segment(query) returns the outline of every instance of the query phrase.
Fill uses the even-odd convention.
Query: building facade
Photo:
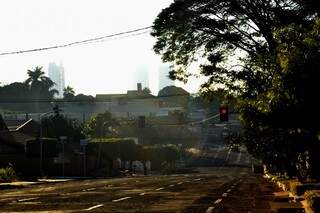
[[[64,68],[61,62],[60,65],[58,65],[54,62],[50,62],[48,68],[48,75],[49,77],[55,84],[53,88],[54,89],[55,89],[60,93],[55,97],[62,98],[63,98],[63,93],[65,86],[65,75]]]

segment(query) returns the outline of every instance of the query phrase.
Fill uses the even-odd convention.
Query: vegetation
[[[100,138],[108,136],[113,136],[116,134],[114,130],[114,127],[118,125],[118,123],[116,119],[112,117],[111,113],[107,111],[103,113],[98,113],[98,114],[91,117],[86,123],[84,127],[84,132],[87,137],[95,138],[100,137]]]
[[[142,93],[146,95],[147,95],[151,94],[151,90],[147,87],[145,87],[142,89]]]
[[[0,182],[4,181],[3,182],[11,181],[17,178],[16,174],[13,168],[9,167],[5,168],[0,168]]]
[[[58,91],[54,89],[50,89],[54,86],[55,83],[49,78],[43,75],[46,74],[42,71],[42,67],[40,67],[36,66],[33,70],[28,70],[27,72],[29,77],[28,78],[24,83],[29,86],[29,90],[31,94],[31,97],[35,99],[41,99],[39,98],[49,99],[49,100],[53,98],[55,94],[58,94]]]
[[[65,89],[64,87],[63,98],[66,100],[73,100],[75,95],[75,92],[73,88],[69,86],[68,85]]]
[[[305,193],[305,197],[309,205],[314,212],[320,212],[320,191],[314,190],[310,190],[312,191],[308,191]]]
[[[235,101],[245,131],[241,140],[247,147],[248,151],[255,157],[262,159],[270,171],[277,172],[304,179],[310,176],[320,178],[319,166],[320,160],[315,150],[319,150],[319,138],[320,126],[318,121],[320,117],[319,104],[316,99],[319,89],[320,72],[319,54],[320,34],[319,8],[314,1],[282,0],[278,1],[272,0],[264,1],[250,0],[246,1],[222,0],[205,0],[199,1],[187,0],[185,1],[176,1],[160,13],[154,23],[152,35],[157,39],[154,49],[156,53],[161,54],[163,61],[172,63],[170,74],[171,79],[177,79],[186,82],[193,74],[187,68],[195,62],[200,61],[199,74],[206,77],[207,81],[202,86],[200,90],[204,96],[210,97],[217,90],[223,91],[226,97]]]
[[[58,94],[58,91],[51,88],[54,86],[54,82],[49,78],[45,76],[42,67],[37,66],[33,69],[27,71],[29,77],[23,82],[16,82],[6,85],[0,86],[0,98],[2,102],[2,107],[4,110],[19,111],[35,111],[33,110],[39,111],[43,107],[48,108],[50,104],[48,103],[53,99],[55,94]],[[40,105],[39,106],[39,102],[43,102],[44,101],[48,102]],[[22,105],[15,103],[20,103],[24,102],[26,103]]]
[[[67,117],[61,114],[57,115],[50,115],[52,116],[42,118],[42,133],[43,137],[55,138],[59,140],[60,136],[67,136],[67,140],[72,143],[72,142],[79,143],[80,138],[81,139],[86,137],[85,136],[82,132],[83,132],[83,126],[75,119],[70,119]]]
[[[132,139],[122,138],[101,138],[97,139],[92,139],[88,146],[88,155],[96,156],[97,163],[97,167],[100,168],[108,167],[108,171],[112,174],[113,168],[113,161],[120,158],[122,162],[121,168],[124,169],[124,165],[129,161],[130,168],[130,172],[134,171],[133,170],[133,161],[141,161],[144,166],[144,174],[147,174],[146,162],[151,161],[153,165],[160,165],[160,167],[166,165],[171,169],[174,169],[175,165],[175,161],[179,159],[180,157],[177,147],[174,145],[169,144],[165,145],[143,146],[135,143]]]

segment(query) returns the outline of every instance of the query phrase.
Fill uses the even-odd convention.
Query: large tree
[[[63,98],[66,100],[72,100],[74,98],[75,94],[75,92],[73,88],[69,86],[68,85],[65,89],[64,87]]]
[[[164,62],[171,62],[175,65],[170,74],[171,79],[185,80],[192,74],[187,71],[188,66],[197,60],[205,58],[208,59],[201,65],[201,73],[209,78],[207,83],[203,85],[204,90],[212,89],[213,85],[235,90],[238,92],[249,92],[253,94],[265,89],[267,83],[274,74],[277,61],[275,57],[276,53],[277,43],[273,33],[277,29],[292,23],[299,23],[303,24],[309,21],[309,17],[304,8],[295,1],[287,0],[268,0],[264,1],[256,0],[202,0],[198,1],[190,0],[176,1],[160,13],[154,23],[152,35],[157,38],[154,48],[155,52],[161,54]],[[235,61],[232,63],[224,63],[230,61]],[[264,84],[260,84],[261,80]]]
[[[319,124],[310,121],[310,117],[320,118],[320,114],[316,109],[320,107],[315,100],[319,88],[317,83],[320,79],[319,74],[319,19],[319,10],[315,1],[289,0],[202,0],[198,1],[190,0],[176,1],[160,13],[154,23],[152,35],[156,37],[155,52],[161,54],[163,61],[173,63],[170,78],[186,81],[192,73],[188,72],[188,67],[195,62],[200,63],[200,74],[206,76],[208,80],[202,86],[202,92],[211,95],[212,91],[221,88],[227,93],[235,95],[238,99],[238,106],[245,129],[245,136],[244,140],[252,154],[260,157],[267,163],[281,165],[287,169],[299,164],[299,160],[306,154],[311,153],[317,146],[317,135],[320,129]],[[312,160],[317,161],[314,153]],[[278,156],[275,164],[274,156]]]
[[[56,93],[58,95],[58,91],[52,88],[55,84],[52,80],[44,75],[45,74],[42,69],[43,69],[43,67],[37,66],[33,69],[27,71],[28,77],[28,79],[24,82],[30,87],[30,91],[32,94],[33,98],[39,99],[40,98],[47,98],[52,99]]]

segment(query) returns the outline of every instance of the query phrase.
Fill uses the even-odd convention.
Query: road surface
[[[234,167],[213,167],[209,168],[198,168],[196,173],[173,175],[144,176],[126,178],[108,179],[98,179],[70,181],[62,183],[53,183],[34,185],[21,189],[2,190],[0,196],[0,212],[208,212],[206,213],[215,212],[248,212],[255,213],[273,212],[272,207],[274,187],[260,176],[252,174],[248,168]]]

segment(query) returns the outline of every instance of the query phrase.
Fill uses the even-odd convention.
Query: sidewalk
[[[295,202],[293,198],[291,197],[289,192],[285,191],[274,183],[268,180],[269,179],[262,178],[261,183],[259,187],[262,193],[269,193],[272,191],[273,197],[269,202],[270,207],[272,211],[281,213],[282,212],[291,212],[304,213],[305,209],[304,208],[300,202]]]
[[[73,177],[72,178],[66,177],[61,178],[57,177],[57,178],[39,179],[38,179],[35,181],[17,181],[0,183],[0,190],[16,189],[28,187],[29,186],[42,184],[49,183],[54,183],[65,182],[79,179],[81,178]]]

